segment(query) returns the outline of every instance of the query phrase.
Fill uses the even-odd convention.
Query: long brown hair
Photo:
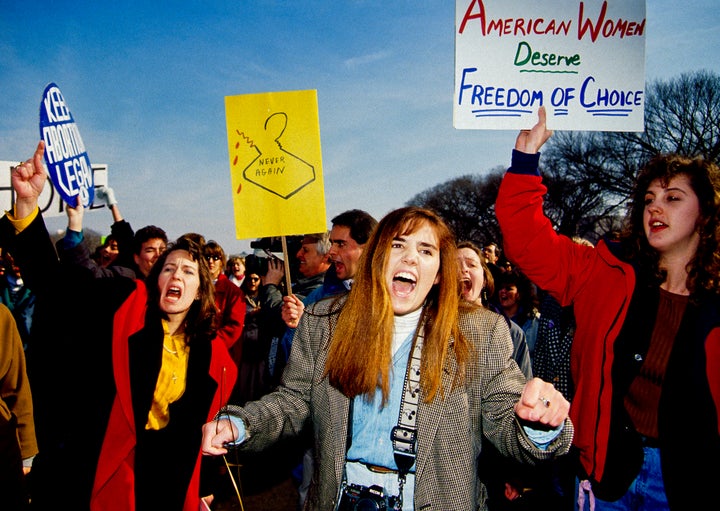
[[[621,239],[631,255],[638,258],[638,268],[647,272],[650,279],[660,285],[665,278],[665,272],[659,265],[659,253],[649,245],[644,230],[643,219],[646,192],[652,180],[659,179],[663,185],[667,185],[672,178],[681,175],[687,176],[692,189],[698,198],[700,213],[697,226],[700,236],[697,252],[689,264],[687,286],[691,293],[704,289],[716,294],[720,293],[720,252],[719,248],[720,236],[720,169],[714,162],[697,157],[691,158],[675,154],[656,156],[645,165],[638,175],[626,223],[626,227],[621,234]]]
[[[458,265],[454,236],[443,220],[431,210],[415,207],[406,207],[389,212],[379,223],[369,240],[359,262],[359,267],[346,303],[341,312],[332,339],[326,365],[326,374],[333,385],[350,398],[360,395],[372,396],[378,389],[382,389],[383,403],[388,402],[391,361],[391,345],[393,337],[394,315],[390,294],[385,283],[385,275],[393,241],[398,237],[413,233],[425,225],[431,226],[437,237],[440,259],[439,282],[433,286],[426,298],[421,325],[424,320],[424,340],[421,359],[421,386],[427,402],[443,391],[441,386],[444,362],[449,355],[451,340],[459,368],[457,384],[464,381],[464,369],[469,357],[469,344],[459,331],[458,320],[459,297],[458,292]]]
[[[188,252],[192,260],[198,263],[198,268],[200,285],[197,299],[192,304],[185,319],[186,342],[190,344],[191,340],[199,336],[212,338],[215,334],[217,310],[214,294],[214,285],[209,267],[203,256],[202,246],[186,236],[182,236],[168,246],[153,265],[146,281],[148,296],[148,310],[167,320],[167,315],[159,308],[160,294],[158,286],[159,274],[169,255],[174,251],[183,250]]]

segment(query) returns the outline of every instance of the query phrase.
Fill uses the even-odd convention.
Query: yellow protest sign
[[[237,239],[292,235],[327,231],[317,97],[317,90],[303,90],[226,96],[225,101],[231,181]]]

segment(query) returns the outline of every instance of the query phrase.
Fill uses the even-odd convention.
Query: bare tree
[[[560,223],[560,231],[566,234],[576,234],[591,238],[604,233],[604,229],[619,227],[618,221],[633,190],[637,170],[648,160],[658,154],[674,152],[691,156],[701,156],[717,162],[720,154],[720,76],[705,70],[681,75],[667,81],[656,81],[648,85],[645,107],[645,130],[641,132],[558,132],[548,142],[541,162],[544,175],[552,179],[568,180],[568,185],[548,198],[548,203],[559,209],[554,218],[563,219]],[[568,194],[563,201],[563,193]]]
[[[406,204],[426,207],[435,211],[446,221],[454,232],[458,240],[469,240],[481,244],[488,241],[500,242],[500,233],[495,214],[494,204],[502,177],[505,171],[504,167],[497,167],[484,175],[468,175],[455,178],[418,194],[409,200]]]
[[[683,74],[674,79],[653,82],[648,88],[648,94],[645,106],[645,130],[641,133],[622,133],[621,136],[637,148],[638,152],[647,157],[660,153],[674,152],[690,156],[700,156],[717,162],[720,155],[720,75],[706,70]]]

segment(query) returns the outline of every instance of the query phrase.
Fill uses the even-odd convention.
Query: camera
[[[260,276],[263,276],[267,274],[269,257],[265,255],[260,256],[255,254],[250,254],[245,257],[246,273],[251,274],[256,274]]]
[[[389,496],[385,495],[384,490],[381,486],[375,485],[369,487],[353,484],[349,484],[344,486],[338,506],[336,508],[337,511],[356,511],[391,510],[395,509],[398,498],[394,496]]]
[[[266,237],[264,238],[259,238],[254,241],[250,242],[250,247],[254,249],[267,250],[271,252],[282,252],[282,244],[281,237]]]
[[[269,260],[277,255],[282,257],[283,252],[282,237],[264,237],[251,242],[250,246],[255,252],[246,256],[246,273],[254,273],[263,276],[267,273]],[[286,243],[288,254],[292,256],[299,250],[303,236],[295,235],[293,236],[286,236]],[[297,269],[297,263],[291,256],[290,263],[291,275],[295,276]]]

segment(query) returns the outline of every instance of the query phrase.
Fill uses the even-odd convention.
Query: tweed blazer
[[[513,347],[506,320],[499,315],[483,308],[476,308],[460,314],[460,328],[475,349],[468,367],[465,386],[451,388],[458,369],[452,349],[445,365],[442,384],[443,394],[427,404],[421,394],[417,420],[418,440],[415,470],[414,510],[486,510],[486,489],[477,476],[477,463],[484,439],[492,441],[503,454],[528,463],[566,453],[572,441],[573,427],[568,419],[561,433],[545,451],[538,449],[528,438],[514,413],[514,404],[518,401],[526,379],[512,358]],[[246,426],[246,439],[238,448],[245,451],[260,451],[282,438],[299,434],[308,419],[313,427],[316,457],[312,482],[305,504],[305,510],[332,510],[335,505],[344,468],[349,409],[349,399],[329,384],[328,379],[323,376],[328,349],[341,306],[345,300],[346,295],[317,302],[306,310],[296,331],[288,364],[277,390],[243,407],[229,406],[229,413],[242,419]]]

